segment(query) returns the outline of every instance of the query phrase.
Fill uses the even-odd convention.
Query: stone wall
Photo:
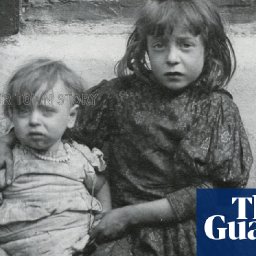
[[[23,12],[24,20],[31,21],[42,21],[46,20],[51,21],[51,20],[62,21],[66,23],[79,21],[79,22],[104,19],[129,18],[133,18],[137,8],[143,4],[146,0],[22,0]],[[220,12],[228,22],[235,23],[242,23],[251,22],[256,20],[256,0],[208,0],[213,1],[218,5],[221,6]]]
[[[77,2],[92,2],[90,1],[98,2],[102,1],[107,2],[120,2],[124,4],[125,5],[129,5],[129,6],[133,5],[137,5],[145,1],[143,0],[23,0],[23,2],[28,3],[30,3],[34,5],[41,5],[57,3]],[[251,5],[256,1],[254,0],[211,0],[222,6],[246,6]]]
[[[58,21],[66,23],[72,23],[77,21],[82,22],[87,22],[92,20],[133,18],[137,7],[143,4],[147,0],[0,0],[0,35],[8,35],[17,33],[19,29],[19,24],[20,16],[23,23],[30,22],[47,22]],[[228,22],[235,23],[241,23],[252,22],[256,20],[256,0],[208,0],[216,2],[221,7],[220,12]],[[19,9],[21,15],[19,16]]]

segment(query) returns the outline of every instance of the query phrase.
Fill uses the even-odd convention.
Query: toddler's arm
[[[0,184],[0,190],[7,186],[6,185],[10,184],[13,176],[13,170],[12,153],[11,148],[12,148],[14,144],[16,139],[15,135],[13,131],[10,131],[9,133],[1,137],[0,138],[0,169],[7,169],[6,170],[6,172],[3,178],[1,175]],[[2,173],[3,170],[1,170]]]
[[[97,199],[101,202],[103,208],[103,212],[106,212],[112,209],[111,198],[110,189],[108,181],[106,179],[105,175],[101,174],[97,174],[97,179],[95,187],[95,195]]]

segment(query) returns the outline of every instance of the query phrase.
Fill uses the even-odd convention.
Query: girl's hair
[[[213,5],[210,0],[149,0],[144,6],[139,13],[135,28],[128,40],[126,52],[122,59],[117,64],[115,69],[117,76],[122,78],[129,74],[134,73],[145,81],[149,82],[149,73],[150,69],[147,63],[147,36],[150,35],[167,37],[171,35],[176,26],[180,24],[184,26],[195,36],[200,35],[203,41],[205,49],[205,61],[202,73],[198,80],[202,82],[197,84],[204,86],[207,85],[208,90],[216,89],[224,87],[231,79],[236,68],[236,60],[234,51],[231,43],[225,32],[224,27],[217,9]]]
[[[82,97],[85,90],[85,85],[82,79],[73,71],[69,68],[61,61],[53,60],[46,58],[39,58],[30,61],[26,64],[18,69],[14,74],[9,81],[7,85],[6,99],[4,107],[4,113],[6,117],[11,117],[12,110],[18,108],[22,105],[27,104],[39,90],[42,85],[46,83],[47,87],[45,91],[40,91],[39,100],[49,91],[52,89],[58,80],[62,81],[65,86],[72,96],[72,104],[82,104]]]

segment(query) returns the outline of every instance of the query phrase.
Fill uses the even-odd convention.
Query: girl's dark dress
[[[195,218],[196,188],[227,187],[241,187],[246,185],[252,161],[250,146],[237,107],[228,93],[223,90],[210,93],[199,93],[195,86],[186,89],[177,93],[153,83],[149,84],[144,83],[133,75],[122,80],[118,79],[103,82],[89,91],[89,95],[84,102],[84,108],[78,122],[80,130],[76,131],[76,140],[85,144],[100,148],[104,151],[108,161],[108,169],[114,208],[163,198],[167,198],[176,214],[176,219],[174,223],[148,227],[134,228],[125,238],[110,244],[98,251],[98,255],[112,255],[119,256],[132,255],[187,256],[196,254],[196,237]]]

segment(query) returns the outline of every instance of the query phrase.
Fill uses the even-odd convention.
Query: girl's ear
[[[71,107],[70,112],[69,121],[67,127],[68,128],[70,129],[74,127],[76,120],[78,112],[79,105],[77,104],[75,104],[75,105]]]

